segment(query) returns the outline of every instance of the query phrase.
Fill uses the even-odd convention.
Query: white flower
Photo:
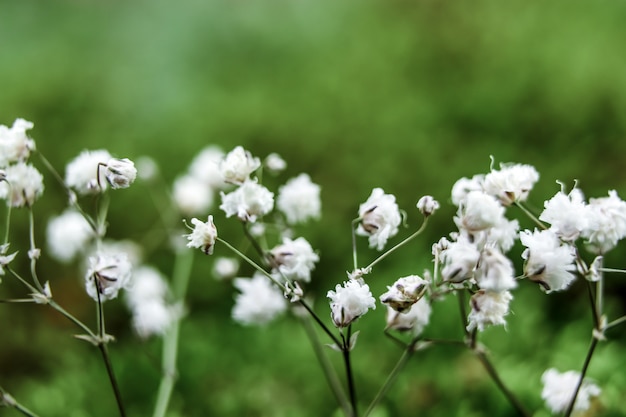
[[[307,174],[300,174],[300,175],[287,181],[287,183],[279,188],[279,194],[277,198],[277,207],[281,212],[285,214],[288,223],[293,224],[304,222],[311,218],[319,220],[321,208],[320,191],[320,186],[313,183]]]
[[[568,371],[560,374],[556,369],[550,368],[544,372],[541,378],[543,385],[543,389],[541,395],[547,406],[553,413],[562,413],[566,411],[570,403],[575,392],[581,376],[579,372],[575,371]],[[590,408],[590,399],[597,396],[601,393],[601,389],[596,385],[584,378],[578,393],[574,406],[574,411],[584,412]]]
[[[132,308],[143,303],[147,300],[164,300],[169,291],[164,276],[155,268],[151,266],[143,265],[136,268],[133,272],[133,281],[126,294],[126,298],[128,305]]]
[[[578,238],[582,230],[586,229],[589,221],[588,211],[582,193],[578,188],[575,188],[567,195],[562,191],[557,192],[552,198],[544,203],[544,209],[539,218],[542,221],[549,223],[554,233],[563,240],[573,242]]]
[[[405,277],[399,278],[392,286],[388,286],[388,291],[380,296],[380,301],[397,311],[401,313],[411,308],[411,306],[420,300],[424,294],[428,285],[428,282],[422,278],[416,275],[411,275]]]
[[[417,205],[418,210],[426,217],[431,215],[440,208],[439,203],[431,196],[427,195],[422,197],[418,200]]]
[[[502,204],[509,205],[518,201],[525,201],[530,191],[539,178],[539,175],[535,168],[529,165],[519,164],[500,164],[500,170],[493,170],[484,177],[483,190],[487,193],[499,199]]]
[[[483,331],[487,325],[506,325],[505,317],[509,311],[509,304],[513,297],[508,291],[499,292],[487,291],[481,290],[473,295],[470,301],[471,311],[468,317],[468,323],[467,330],[472,331],[477,328],[479,331]]]
[[[472,277],[480,256],[480,253],[476,246],[462,237],[460,240],[453,242],[448,242],[447,248],[441,252],[441,261],[444,265],[441,272],[442,277],[444,281],[457,282],[461,282]]]
[[[270,253],[273,267],[290,280],[297,280],[309,282],[311,278],[311,272],[315,267],[315,263],[319,261],[319,256],[315,253],[307,240],[301,237],[294,240],[287,238],[283,238],[282,244],[272,249]]]
[[[528,248],[522,253],[522,258],[526,260],[524,267],[524,271],[526,276],[533,281],[538,282],[547,293],[564,290],[571,284],[575,277],[570,271],[575,270],[574,262],[575,258],[575,251],[573,247],[562,244],[554,232],[550,230],[534,231],[525,230],[520,233],[520,242]]]
[[[0,276],[4,276],[5,274],[5,270],[4,268],[9,265],[8,264],[14,260],[17,254],[17,252],[11,253],[13,254],[5,255],[8,250],[9,244],[5,244],[1,246],[0,247]]]
[[[5,170],[6,177],[4,181],[0,181],[0,199],[5,199],[8,206],[17,207],[32,206],[36,200],[41,196],[44,190],[43,177],[36,168],[29,164],[21,162],[8,166]]]
[[[597,254],[605,254],[610,250],[615,247],[618,241],[626,237],[626,202],[620,199],[615,190],[611,190],[608,197],[590,199],[588,206],[589,223],[586,228],[582,231],[582,236],[586,239],[590,252]]]
[[[85,277],[86,290],[89,296],[96,300],[104,301],[116,298],[120,289],[127,287],[130,282],[132,266],[126,254],[122,253],[114,254],[96,254],[88,259],[89,267]]]
[[[220,208],[225,212],[227,217],[235,215],[242,221],[251,222],[255,222],[257,218],[268,213],[273,209],[274,201],[274,194],[264,187],[251,180],[247,180],[236,189],[228,194],[221,192],[222,202]]]
[[[285,311],[287,307],[287,303],[282,293],[267,277],[262,274],[257,272],[251,279],[237,278],[234,281],[234,285],[241,293],[237,294],[235,301],[235,305],[232,311],[232,316],[235,321],[245,325],[261,325],[266,324]]]
[[[382,188],[374,188],[368,200],[359,206],[359,217],[361,220],[357,229],[356,233],[363,236],[369,236],[369,246],[378,250],[382,250],[388,239],[396,235],[401,221],[401,215],[394,196],[390,194],[385,194]]]
[[[76,211],[69,209],[60,215],[51,219],[48,223],[46,231],[47,243],[51,256],[58,261],[65,263],[69,263],[79,254],[85,251],[88,243],[94,236],[93,230],[83,215]]]
[[[515,279],[514,268],[512,262],[498,250],[494,248],[486,248],[482,251],[479,263],[475,276],[476,282],[481,289],[499,292],[509,290],[517,287],[517,283]]]
[[[33,128],[33,123],[20,118],[17,118],[14,122],[11,128],[0,124],[0,167],[5,167],[12,163],[25,161],[29,156],[31,151],[35,149],[35,142],[27,136],[26,131]]]
[[[224,180],[220,171],[220,163],[224,157],[224,153],[222,149],[217,146],[212,145],[204,148],[192,161],[189,168],[190,175],[200,180],[213,189],[221,188],[225,185]]]
[[[412,331],[413,336],[418,336],[429,322],[431,311],[431,306],[425,298],[422,298],[411,306],[407,311],[401,313],[389,306],[387,306],[387,313],[386,317],[387,329],[392,329],[400,331]]]
[[[519,235],[519,222],[515,219],[510,221],[502,216],[500,221],[487,231],[486,240],[485,244],[493,244],[500,248],[504,252],[509,251],[513,246]]]
[[[236,258],[221,257],[217,257],[214,262],[212,271],[215,278],[220,279],[226,279],[233,278],[237,273],[239,269],[239,262]]]
[[[200,248],[204,253],[209,255],[213,253],[214,246],[217,238],[217,230],[213,222],[213,216],[209,214],[207,222],[203,222],[196,218],[192,218],[191,222],[194,226],[192,233],[185,235],[189,241],[186,247],[195,248]]]
[[[220,163],[219,167],[223,180],[230,183],[240,184],[247,180],[250,174],[260,167],[261,164],[259,158],[253,157],[250,152],[246,151],[243,147],[238,146],[227,154]]]
[[[137,170],[134,164],[130,159],[126,158],[122,159],[112,158],[106,163],[105,175],[106,179],[113,189],[127,188],[135,181],[137,174]]]
[[[473,191],[482,191],[483,187],[484,175],[479,174],[469,179],[464,177],[456,181],[452,188],[451,195],[452,203],[458,207],[464,203],[468,194]]]
[[[82,195],[95,194],[104,191],[107,185],[104,166],[99,166],[105,164],[112,158],[107,150],[96,150],[94,151],[83,151],[73,160],[66,166],[65,181],[66,185]]]
[[[346,327],[364,314],[370,309],[376,309],[375,300],[371,293],[368,285],[361,280],[351,280],[344,282],[344,286],[336,285],[335,291],[329,290],[326,297],[330,299],[331,315],[332,319],[336,327]]]
[[[454,218],[455,222],[459,228],[465,229],[469,232],[478,232],[495,226],[503,221],[505,208],[493,197],[483,192],[477,191],[470,191],[466,197],[464,202],[459,208],[459,216]]]
[[[264,162],[264,166],[271,172],[277,173],[282,171],[287,168],[287,164],[281,156],[276,153],[270,153],[266,158]]]
[[[213,190],[203,181],[191,175],[185,175],[176,179],[173,185],[173,198],[174,202],[178,208],[183,214],[188,215],[199,214],[204,213],[209,210],[213,203],[214,199]]]
[[[159,173],[159,168],[157,162],[153,158],[144,155],[137,158],[136,162],[137,172],[138,177],[143,181],[152,181],[156,178]]]

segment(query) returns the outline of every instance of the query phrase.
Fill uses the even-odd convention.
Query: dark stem
[[[107,349],[106,344],[100,341],[98,347],[102,354],[103,359],[105,363],[106,368],[109,378],[117,403],[119,411],[121,417],[125,417],[126,415],[122,400],[121,394],[113,370],[109,357]]]
[[[341,348],[342,344],[340,341],[330,330],[321,320],[317,315],[311,308],[304,300],[300,299],[299,302],[309,313],[318,324],[324,331],[333,341],[337,346],[337,347]]]
[[[580,377],[573,396],[564,415],[566,417],[568,417],[572,414],[577,397],[581,387],[589,365],[594,352],[598,342],[598,338],[593,337],[586,357],[583,366]]]
[[[250,233],[247,224],[248,223],[242,222],[244,233],[249,241],[252,245],[263,261],[264,263],[267,262],[267,257],[265,252],[256,239]]]
[[[351,329],[351,325],[348,326],[347,338],[342,335],[343,343],[342,352],[346,370],[346,374],[348,386],[349,395],[352,408],[352,417],[358,417],[357,404],[356,393],[352,369],[350,358],[350,349]]]

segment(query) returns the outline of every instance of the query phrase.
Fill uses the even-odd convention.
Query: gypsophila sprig
[[[219,208],[225,212],[227,217],[235,215],[242,221],[254,223],[258,218],[267,214],[274,208],[274,194],[263,186],[252,180],[246,180],[235,190],[227,194],[221,192],[222,202]]]
[[[539,283],[546,292],[559,291],[565,290],[575,279],[574,271],[575,251],[573,247],[562,243],[555,234],[551,230],[533,231],[525,230],[520,233],[520,241],[526,248],[522,255],[525,260],[524,271],[526,277],[533,281]]]
[[[27,131],[33,128],[34,124],[21,118],[17,118],[13,123],[11,129],[4,125],[0,125],[0,167],[6,167],[10,164],[27,160],[30,154],[35,148],[35,142],[27,135]]]
[[[186,247],[201,249],[205,254],[210,255],[212,254],[217,237],[217,229],[213,222],[213,216],[209,214],[207,222],[203,222],[196,218],[192,218],[191,222],[193,226],[192,233],[184,235],[189,241]]]
[[[276,203],[277,207],[285,216],[288,223],[293,224],[305,222],[310,219],[319,219],[321,214],[320,186],[313,183],[307,174],[300,174],[300,175],[287,181],[285,185],[280,187]]]
[[[401,313],[411,308],[411,306],[421,299],[425,292],[429,283],[422,278],[416,275],[412,275],[400,278],[391,286],[388,286],[388,291],[380,296],[380,301],[397,311]]]
[[[241,184],[248,180],[250,175],[260,167],[261,163],[259,158],[252,156],[252,154],[240,146],[238,146],[227,154],[220,163],[219,167],[222,177],[225,182],[236,184]]]
[[[467,331],[471,331],[475,329],[482,331],[488,326],[495,325],[506,325],[505,317],[509,312],[509,304],[513,297],[510,292],[506,291],[498,292],[481,290],[473,295],[470,302],[471,311],[468,317]]]
[[[580,373],[575,371],[569,371],[561,373],[554,368],[550,368],[544,372],[541,378],[543,385],[541,396],[552,413],[561,413],[565,412],[573,397],[580,378]],[[579,392],[573,409],[579,412],[587,411],[590,407],[590,403],[593,397],[597,397],[601,392],[600,388],[596,384],[584,379]]]
[[[134,181],[137,175],[137,170],[135,167],[134,162],[127,158],[122,159],[112,158],[105,164],[105,176],[112,189],[128,188]]]
[[[72,209],[68,209],[60,215],[49,220],[46,230],[47,244],[49,250],[49,254],[55,259],[63,263],[68,263],[74,260],[82,253],[84,253],[90,241],[95,238],[95,233],[83,215]]]
[[[0,199],[6,200],[7,205],[13,207],[30,207],[42,195],[44,190],[43,177],[39,171],[34,166],[21,162],[5,167],[5,179],[0,182]]]
[[[112,158],[107,150],[96,150],[94,151],[83,151],[73,160],[66,166],[65,177],[65,182],[67,186],[75,191],[80,195],[86,195],[95,194],[105,191],[107,183],[105,169],[101,169],[100,166],[107,163]]]
[[[336,327],[341,328],[346,327],[366,313],[370,309],[376,309],[375,300],[371,293],[368,285],[361,279],[344,281],[343,285],[336,285],[335,290],[328,291],[327,296],[330,299],[331,313],[332,320]]]
[[[90,297],[97,301],[99,299],[102,301],[110,300],[116,298],[120,290],[126,288],[130,283],[132,266],[126,254],[122,253],[108,254],[100,253],[90,257],[88,261],[89,265],[85,278],[86,291]]]
[[[255,273],[251,279],[243,278],[236,278],[233,285],[241,292],[236,296],[235,305],[232,311],[232,316],[234,320],[244,325],[264,325],[275,319],[276,317],[285,312],[287,305],[285,298],[279,289],[275,286],[263,275],[259,273]]]
[[[359,217],[360,221],[356,233],[360,235],[369,237],[369,246],[380,251],[383,249],[388,239],[396,235],[402,218],[394,195],[389,194],[385,194],[383,189],[379,188],[375,188],[365,203],[361,204],[359,208]]]
[[[319,261],[319,257],[306,239],[300,237],[294,240],[287,238],[283,238],[282,244],[275,247],[270,251],[272,267],[289,280],[297,280],[307,282],[311,281],[311,271],[315,268],[315,264]]]

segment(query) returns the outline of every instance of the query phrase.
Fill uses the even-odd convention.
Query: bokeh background
[[[383,187],[409,214],[409,227],[417,227],[416,200],[425,193],[435,196],[444,205],[423,237],[380,266],[372,290],[378,295],[399,276],[420,272],[430,265],[430,244],[454,229],[449,193],[455,179],[489,171],[490,155],[498,162],[532,163],[542,175],[528,203],[536,210],[559,189],[558,179],[570,189],[576,179],[587,196],[603,196],[611,188],[626,197],[626,24],[626,3],[619,1],[522,1],[360,0],[178,1],[0,0],[0,124],[10,125],[17,116],[34,122],[38,149],[62,172],[66,163],[84,149],[104,148],[121,157],[152,156],[159,164],[166,189],[203,147],[213,143],[227,150],[241,144],[260,158],[276,151],[288,161],[288,168],[276,184],[305,171],[322,187],[323,219],[299,230],[321,254],[312,289],[320,316],[327,317],[326,291],[344,279],[351,263],[350,222],[373,187]],[[302,329],[287,317],[265,328],[245,328],[229,320],[235,290],[211,277],[212,258],[197,256],[188,301],[189,314],[182,327],[178,379],[169,416],[328,416],[337,408]],[[52,311],[40,306],[1,304],[0,385],[42,416],[115,416],[115,406],[97,350],[71,337],[76,329]],[[488,329],[483,337],[503,378],[537,416],[548,415],[540,399],[540,376],[546,368],[581,369],[592,323],[583,282],[578,282],[568,293],[546,296],[528,282],[515,292],[508,328]],[[514,413],[473,356],[457,348],[438,348],[416,354],[378,411],[380,416],[508,416]],[[122,301],[107,303],[108,329],[119,339],[110,349],[130,416],[151,414],[159,378],[160,340],[139,341],[130,328],[128,314]],[[363,406],[373,397],[401,351],[382,335],[384,312],[380,307],[357,324],[362,331],[354,358],[359,395]],[[624,416],[626,387],[623,329],[617,329],[595,355],[589,373],[604,389],[593,415]],[[158,221],[158,210],[145,187],[138,186],[116,194],[111,207],[110,236],[140,240]],[[94,320],[93,302],[82,293],[80,268],[59,265],[43,254],[39,275],[49,277],[56,298],[83,319]],[[436,305],[427,336],[462,337],[453,299]],[[46,219],[63,211],[66,196],[48,175],[45,195],[34,208],[39,219],[38,240],[43,243]],[[612,275],[607,308],[613,318],[625,314],[623,278]],[[173,260],[162,243],[146,259],[169,275]],[[12,233],[14,247],[25,248],[26,216],[17,213]],[[237,244],[242,235],[233,219],[218,225],[223,237]],[[22,288],[6,276],[0,289],[3,298],[23,296]],[[623,268],[624,249],[609,254],[606,264]],[[374,259],[363,239],[360,259]],[[19,415],[13,410],[0,409],[1,415]]]

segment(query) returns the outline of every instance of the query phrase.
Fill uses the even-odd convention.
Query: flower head
[[[17,118],[14,122],[11,128],[0,124],[0,167],[5,167],[12,163],[25,161],[29,156],[31,151],[35,149],[35,144],[33,140],[28,137],[26,131],[33,128],[33,123],[20,118]]]
[[[214,146],[207,146],[193,159],[189,167],[189,174],[210,187],[214,189],[221,188],[225,185],[224,180],[220,171],[220,163],[224,157],[224,153],[221,148]]]
[[[126,158],[123,159],[111,158],[106,165],[105,170],[105,177],[113,189],[127,188],[135,181],[137,174],[137,170],[134,164],[130,159]]]
[[[379,188],[375,188],[366,202],[360,205],[359,210],[359,217],[361,220],[357,229],[357,234],[364,236],[369,236],[369,246],[378,250],[382,250],[388,239],[396,235],[401,221],[401,215],[394,196],[390,194],[385,194],[383,189]]]
[[[288,279],[309,282],[311,278],[311,272],[315,267],[315,263],[319,261],[319,256],[315,253],[307,240],[301,237],[294,240],[288,238],[284,238],[282,244],[272,249],[270,253],[272,261],[273,267],[277,269],[281,274],[285,275]]]
[[[482,251],[479,263],[475,276],[478,285],[481,289],[499,292],[509,290],[517,287],[517,283],[514,276],[514,268],[512,262],[498,250],[494,248],[486,248]]]
[[[125,288],[129,285],[131,276],[131,263],[125,253],[105,254],[100,253],[90,257],[88,261],[89,267],[85,277],[86,288],[88,295],[94,299],[104,301],[116,298],[120,289]]]
[[[487,325],[506,325],[505,317],[509,311],[509,304],[513,297],[509,291],[497,292],[481,290],[473,295],[470,301],[471,311],[468,317],[468,323],[467,330],[472,331],[477,328],[479,331],[483,331]]]
[[[232,311],[232,316],[235,321],[245,325],[261,325],[266,324],[285,311],[287,307],[287,303],[281,291],[266,277],[262,274],[257,272],[251,279],[241,278],[234,279],[234,285],[240,292],[235,299],[235,305]]]
[[[261,164],[259,158],[253,157],[250,152],[240,146],[238,146],[227,154],[221,162],[219,167],[223,180],[230,183],[240,184],[247,180],[250,174],[260,167]]]
[[[440,208],[439,203],[431,196],[427,195],[422,197],[418,200],[417,205],[418,210],[426,217],[431,215]]]
[[[472,277],[480,257],[480,253],[476,246],[463,237],[458,240],[453,242],[447,242],[446,248],[441,251],[441,260],[444,265],[441,272],[442,277],[444,281],[457,282],[461,282]]]
[[[406,311],[411,308],[411,306],[420,300],[424,294],[429,282],[416,275],[411,275],[405,277],[399,278],[392,286],[388,286],[388,291],[380,296],[380,301],[397,311],[401,313]]]
[[[543,385],[543,389],[541,395],[549,409],[554,413],[561,413],[566,411],[573,397],[580,379],[580,373],[576,371],[568,371],[560,374],[556,369],[550,368],[544,372],[541,378]],[[586,379],[584,379],[578,393],[574,407],[574,411],[585,411],[589,409],[591,398],[597,396],[601,393],[601,389],[596,385]]]
[[[587,247],[592,253],[599,254],[604,254],[616,246],[618,241],[626,237],[626,202],[619,198],[615,190],[611,190],[608,197],[596,198],[589,199],[588,210],[589,221],[587,227],[582,230],[582,236],[586,239]]]
[[[16,163],[5,168],[5,179],[0,182],[0,199],[5,199],[8,206],[15,207],[30,207],[42,194],[44,190],[43,177],[39,171],[31,165],[23,162]]]
[[[94,238],[94,233],[88,222],[79,212],[72,210],[67,210],[58,216],[51,219],[48,224],[46,229],[47,243],[51,256],[57,260],[64,263],[68,263],[74,259],[79,254],[84,251],[90,239]]]
[[[500,170],[493,170],[484,177],[483,190],[487,193],[499,199],[501,203],[507,206],[518,201],[525,201],[530,191],[539,178],[539,175],[535,168],[529,165],[519,164],[501,164]]]
[[[222,257],[216,258],[212,269],[213,275],[216,279],[229,279],[235,277],[239,269],[239,262],[236,258]]]
[[[411,305],[411,307],[406,311],[401,313],[394,309],[388,305],[386,319],[387,325],[387,329],[392,329],[400,331],[411,331],[414,336],[418,336],[429,322],[431,311],[431,306],[425,298],[423,298]]]
[[[522,254],[522,258],[526,260],[524,267],[524,271],[526,276],[533,281],[538,282],[546,292],[566,290],[576,277],[570,272],[575,270],[574,262],[575,258],[575,252],[573,247],[562,244],[554,232],[550,230],[534,231],[525,230],[520,233],[520,241],[527,248]]]
[[[247,180],[240,185],[237,189],[227,194],[221,192],[222,200],[220,208],[226,213],[227,218],[235,215],[241,220],[247,222],[255,222],[259,216],[263,216],[271,211],[274,205],[274,194],[264,187],[255,181]]]
[[[205,254],[212,255],[217,236],[217,230],[213,222],[213,216],[209,214],[207,222],[203,222],[196,218],[192,218],[191,222],[194,226],[192,233],[184,235],[189,241],[186,247],[195,248],[200,248]]]
[[[107,163],[112,158],[107,150],[96,150],[94,151],[83,151],[73,160],[66,166],[65,181],[66,185],[74,190],[80,195],[96,194],[105,190],[107,182],[106,181],[105,168],[100,166]]]
[[[376,309],[375,300],[370,291],[369,286],[359,279],[346,281],[343,286],[337,284],[334,291],[328,291],[327,296],[330,300],[331,312],[331,316],[335,326],[340,328],[346,327],[364,314],[370,309]]]
[[[277,173],[283,171],[287,166],[286,162],[279,154],[275,153],[270,153],[266,158],[264,162],[264,166],[272,173]]]
[[[492,196],[480,191],[470,191],[466,197],[464,203],[459,206],[459,216],[454,219],[459,228],[466,230],[471,233],[481,231],[495,226],[503,221],[505,208]]]
[[[560,238],[565,241],[575,241],[579,236],[582,230],[586,229],[589,221],[588,210],[583,197],[582,192],[577,188],[575,188],[567,195],[562,191],[557,192],[552,198],[544,203],[544,209],[539,218],[542,221],[549,223],[553,232]]]
[[[183,214],[190,215],[204,213],[213,205],[214,197],[213,190],[203,181],[191,175],[185,175],[175,179],[173,186],[173,198],[174,202],[178,208]]]
[[[287,183],[279,188],[279,193],[277,199],[277,207],[281,212],[285,214],[288,223],[293,224],[304,222],[311,218],[316,219],[320,217],[321,204],[320,195],[320,186],[313,183],[308,175],[303,173],[298,176],[287,181]]]

